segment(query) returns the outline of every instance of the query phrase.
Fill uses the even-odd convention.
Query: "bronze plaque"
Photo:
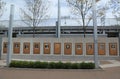
[[[51,44],[49,43],[44,43],[44,54],[50,54],[50,52]]]
[[[3,53],[6,54],[8,49],[8,42],[4,42],[3,45]]]
[[[30,43],[29,42],[25,42],[23,45],[23,53],[26,54],[30,54]]]
[[[94,44],[92,43],[87,43],[86,46],[86,54],[89,55],[93,55],[94,53]]]
[[[33,47],[33,53],[36,54],[40,54],[40,43],[38,42],[34,42]]]
[[[82,55],[83,53],[83,44],[81,43],[76,43],[75,46],[75,54],[78,55]]]
[[[61,43],[54,43],[54,54],[61,54]]]
[[[117,55],[117,43],[109,43],[109,54],[112,55]]]
[[[13,48],[14,54],[20,54],[20,42],[15,42],[13,46],[15,46]]]
[[[67,55],[71,55],[72,53],[72,43],[64,43],[64,54]]]
[[[98,43],[98,54],[101,55],[105,55],[105,51],[106,53],[105,49],[106,51],[105,43]]]

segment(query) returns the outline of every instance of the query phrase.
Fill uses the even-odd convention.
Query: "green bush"
[[[80,68],[83,69],[94,69],[95,68],[95,64],[93,63],[87,63],[83,62],[80,64]]]
[[[33,63],[33,65],[34,63],[33,68],[40,68],[41,66],[41,62],[39,61],[37,61]],[[31,62],[31,64],[32,64],[32,63]]]
[[[48,68],[51,69],[55,69],[56,67],[56,63],[54,62],[49,62],[48,64]]]
[[[40,64],[40,68],[44,68],[42,69],[48,68],[48,64],[50,63],[47,62],[41,62]]]
[[[64,69],[72,69],[72,63],[68,62],[66,63],[64,63],[63,68]]]
[[[64,64],[60,61],[58,62],[57,62],[55,67],[57,68],[55,69],[63,69]]]
[[[72,63],[72,69],[80,69],[80,67],[81,67],[79,63]]]
[[[35,68],[48,69],[94,69],[95,68],[95,64],[93,63],[84,63],[86,62],[78,63],[72,63],[68,62],[66,63],[58,62],[54,63],[56,62],[42,62],[38,61],[34,62],[30,61],[12,61],[9,66],[12,67],[25,68]]]

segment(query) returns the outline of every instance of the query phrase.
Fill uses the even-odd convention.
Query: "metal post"
[[[92,7],[93,5],[93,19],[94,33],[94,56],[95,68],[99,68],[98,55],[98,43],[97,30],[97,23],[96,10],[96,0],[92,0],[92,5],[93,3]]]
[[[60,38],[61,32],[60,25],[61,27],[61,23],[60,10],[60,0],[58,0],[58,24],[57,28],[58,26],[57,30],[58,34],[57,32],[57,37]]]
[[[0,61],[1,59],[1,55],[3,54],[1,54],[2,42],[2,37],[0,37]]]
[[[120,55],[120,30],[119,32],[119,57]]]
[[[11,5],[10,12],[9,25],[9,27],[8,32],[9,30],[8,35],[8,46],[7,59],[7,65],[8,67],[11,61],[11,57],[12,49],[12,31],[13,21],[14,9],[14,5]]]

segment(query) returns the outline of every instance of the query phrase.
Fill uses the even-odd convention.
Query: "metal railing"
[[[97,25],[100,26],[120,26],[120,19],[110,18],[105,18],[107,19],[102,20],[104,19],[97,19]],[[72,18],[68,19],[61,19],[61,26],[82,26],[82,19],[80,18]],[[51,18],[46,20],[42,20],[42,22],[38,25],[39,27],[50,26],[56,26],[56,24],[57,18]],[[14,20],[14,26],[12,27],[28,27],[27,23],[26,25],[22,20]],[[0,27],[8,27],[9,25],[9,20],[0,20]],[[92,19],[87,26],[93,26],[93,24]],[[90,19],[85,19],[86,24],[87,22],[87,21]]]

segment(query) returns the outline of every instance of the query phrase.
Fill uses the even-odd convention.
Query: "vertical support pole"
[[[1,52],[2,48],[2,37],[0,37],[0,59],[1,61],[1,56],[2,56]]]
[[[119,58],[120,56],[120,30],[119,32],[119,38],[118,36],[119,40],[118,43],[119,41]]]
[[[11,61],[11,57],[12,49],[12,31],[13,21],[14,9],[14,5],[11,5],[10,12],[9,25],[8,32],[9,30],[8,35],[8,46],[7,59],[7,65],[8,67]]]
[[[58,21],[57,28],[58,26],[57,31],[57,37],[60,38],[61,32],[60,25],[61,27],[61,23],[60,10],[60,0],[58,0]]]
[[[96,10],[96,0],[92,0],[93,14],[93,19],[94,33],[94,56],[95,68],[99,68],[98,55],[98,43],[97,30],[97,23]]]

